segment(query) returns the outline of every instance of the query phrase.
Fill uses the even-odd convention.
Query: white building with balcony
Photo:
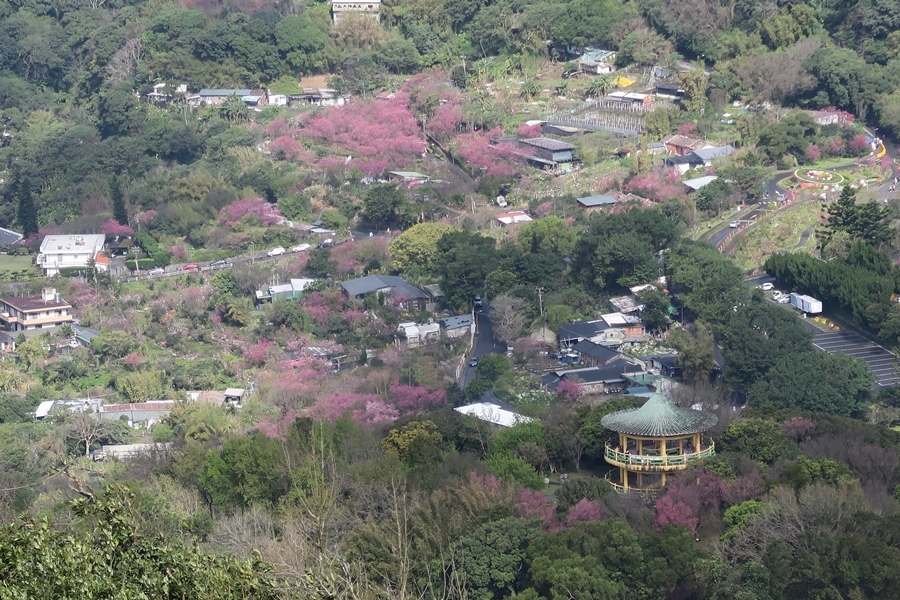
[[[92,261],[96,263],[105,243],[105,236],[101,234],[83,234],[81,235],[47,235],[42,242],[36,262],[38,266],[44,270],[45,275],[50,276],[58,274],[62,268],[70,268],[87,267]]]
[[[54,288],[43,288],[41,295],[6,298],[0,298],[0,350],[12,352],[15,348],[15,341],[20,334],[27,338],[72,322],[71,306],[61,299]]]

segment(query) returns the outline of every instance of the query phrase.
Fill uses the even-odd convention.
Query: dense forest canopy
[[[897,171],[891,156],[877,156],[869,133],[900,136],[900,0],[389,0],[380,5],[380,20],[350,14],[334,25],[329,2],[267,0],[125,2],[118,0],[0,1],[0,226],[26,234],[3,260],[28,262],[46,233],[103,233],[109,242],[132,238],[119,275],[85,267],[40,280],[30,262],[0,296],[35,295],[48,280],[94,337],[82,344],[69,324],[16,340],[16,352],[0,358],[0,597],[137,597],[493,600],[587,598],[742,600],[894,599],[900,586],[900,391],[873,391],[875,376],[858,359],[814,350],[810,325],[745,283],[745,273],[711,241],[744,202],[762,200],[774,171],[825,162],[877,172],[882,184]],[[611,411],[637,408],[644,400],[619,389],[587,393],[578,377],[546,385],[572,357],[545,340],[563,327],[610,312],[610,300],[650,283],[635,299],[643,306],[641,337],[626,359],[674,354],[672,402],[716,412],[715,456],[676,475],[653,497],[619,494],[605,477],[612,434],[601,422]],[[813,295],[889,349],[900,345],[900,268],[894,263],[900,207],[841,179],[844,191],[804,198],[814,209],[810,251],[775,254],[758,262],[783,288]],[[590,106],[618,85],[612,76],[576,77],[572,62],[586,46],[616,50],[616,67],[642,80],[675,79],[686,97],[645,115],[642,139],[624,141],[604,132],[570,138],[580,171],[557,179],[527,164],[515,142],[542,135],[533,120],[548,108]],[[696,169],[719,180],[690,195],[679,173],[648,158],[647,145],[677,132],[735,146],[727,161]],[[160,421],[136,429],[128,418],[102,421],[66,408],[36,420],[35,409],[44,400],[84,397],[128,404],[177,398]],[[250,106],[240,98],[190,105],[187,95],[205,88],[264,89],[275,95],[300,95],[305,87],[335,89],[335,106]],[[382,293],[350,295],[337,283],[367,275],[398,276],[443,297],[442,313]],[[457,314],[464,334],[408,349],[399,330]],[[501,429],[453,409],[488,398],[530,418]],[[582,211],[577,194],[602,192],[630,199],[607,211]],[[200,393],[237,387],[248,392],[241,405],[185,401]],[[142,456],[94,461],[101,447],[149,443]],[[470,316],[493,335],[480,357],[470,349]],[[513,229],[496,224],[509,203],[535,217]],[[820,123],[802,109],[829,108],[843,123]],[[274,302],[272,289],[287,286],[292,297]]]

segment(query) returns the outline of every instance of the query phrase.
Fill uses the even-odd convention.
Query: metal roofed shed
[[[574,150],[576,147],[572,144],[550,138],[542,137],[537,138],[523,139],[519,140],[519,143],[534,147],[552,151],[559,151]]]
[[[718,179],[718,176],[710,175],[684,181],[683,184],[691,191],[696,191],[708,185],[714,181]]]
[[[227,388],[224,392],[224,398],[225,402],[231,402],[240,403],[245,394],[245,389],[241,388]]]
[[[508,225],[529,222],[533,220],[529,215],[522,211],[512,211],[507,213],[502,213],[496,216],[497,221],[498,221],[504,225]]]
[[[675,405],[664,395],[656,393],[640,408],[616,411],[603,417],[600,422],[605,428],[618,432],[633,435],[651,437],[670,437],[704,432],[717,424],[719,418],[714,414],[708,412],[682,408]]]
[[[716,147],[704,148],[693,151],[693,154],[700,158],[704,163],[713,160],[734,154],[737,150],[731,145],[727,145]]]
[[[508,428],[519,424],[533,422],[535,419],[519,414],[514,408],[498,399],[491,391],[485,393],[479,402],[454,408],[458,412],[490,423],[496,426]]]
[[[602,206],[615,204],[617,201],[614,197],[606,195],[599,194],[580,198],[577,201],[579,205],[585,208],[592,208]]]

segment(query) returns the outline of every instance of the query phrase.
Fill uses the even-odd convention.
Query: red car
[[[182,270],[185,271],[199,270],[199,264],[193,263],[191,264],[183,265]]]

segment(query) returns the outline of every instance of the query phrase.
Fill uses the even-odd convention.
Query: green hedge
[[[142,271],[146,271],[154,268],[157,266],[157,262],[152,258],[142,258],[137,261],[137,265]],[[135,271],[136,269],[135,261],[132,259],[127,261],[126,260],[126,265],[130,270]]]
[[[168,266],[171,262],[171,257],[168,251],[164,248],[151,236],[145,232],[138,232],[135,236],[136,243],[150,256],[153,261],[155,266],[163,267]],[[141,263],[141,268],[144,268],[143,263]]]
[[[73,277],[88,277],[91,275],[92,267],[66,267],[59,270],[61,276],[70,278]]]

